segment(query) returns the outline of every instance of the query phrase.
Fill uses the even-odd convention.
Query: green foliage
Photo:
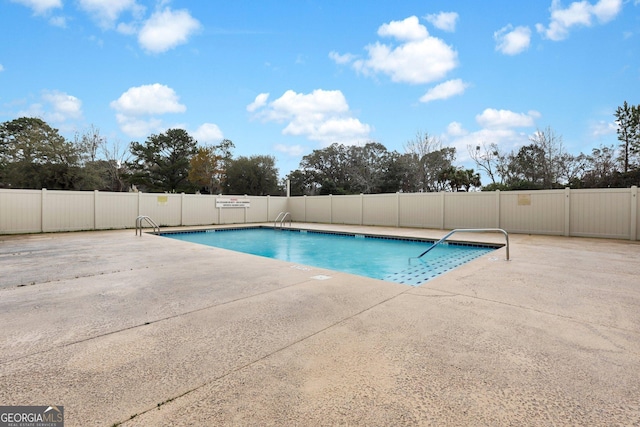
[[[42,119],[23,117],[0,124],[0,182],[4,187],[19,188],[79,189],[83,176],[83,170],[80,166],[79,159],[79,152],[76,147],[59,134],[57,129],[52,128]]]
[[[394,192],[439,191],[447,189],[458,190],[462,188],[468,189],[479,186],[479,175],[470,170],[469,174],[464,170],[457,172],[452,163],[455,159],[455,148],[441,146],[428,136],[420,136],[420,142],[414,142],[409,145],[411,151],[405,154],[390,152],[381,143],[371,142],[361,146],[347,146],[335,143],[328,147],[313,152],[302,159],[299,170],[293,171],[289,176],[292,186],[292,195],[305,194],[309,195],[320,194],[365,194]],[[453,168],[454,174],[445,173]]]
[[[190,159],[190,169],[188,175],[189,182],[210,194],[216,194],[222,190],[222,186],[226,177],[226,168],[232,159],[231,150],[234,146],[232,141],[225,139],[220,144],[216,145],[198,148],[197,153]]]
[[[633,169],[640,167],[640,106],[629,105],[625,100],[623,105],[618,107],[614,115],[618,126],[617,130],[618,138],[620,142],[620,154],[618,159],[622,167],[622,172],[626,173]]]
[[[278,185],[278,171],[275,165],[275,159],[273,156],[261,155],[257,155],[249,157],[241,156],[234,160],[230,161],[226,171],[226,179],[224,183],[224,187],[227,194],[244,195],[242,194],[259,196],[270,195],[278,195],[282,194],[282,190]]]
[[[197,153],[197,143],[184,129],[169,129],[164,133],[148,137],[144,145],[137,142],[131,142],[130,150],[134,158],[132,162],[128,164],[130,170],[129,181],[134,184],[140,189],[152,192],[188,192],[193,191],[195,187],[188,179],[191,157]]]

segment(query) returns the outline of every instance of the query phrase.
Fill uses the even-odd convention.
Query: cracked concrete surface
[[[137,237],[131,230],[0,237],[0,405],[64,405],[66,426],[313,425],[475,425],[548,425],[619,426],[640,425],[640,244],[636,242],[542,236],[511,235],[511,262],[504,261],[504,249],[488,254],[417,288],[237,253],[150,235]],[[436,238],[445,231],[308,224],[296,224],[302,227]],[[455,237],[501,244],[501,235],[459,235]],[[317,275],[331,276],[326,280],[312,279]]]

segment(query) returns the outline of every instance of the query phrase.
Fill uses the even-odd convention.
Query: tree
[[[308,184],[311,195],[321,193],[321,188],[325,188],[324,193],[329,194],[346,194],[350,191],[349,172],[350,167],[349,152],[346,146],[335,143],[321,150],[315,150],[310,154],[303,157],[300,164],[300,168],[304,171]],[[333,193],[326,193],[329,187]]]
[[[128,186],[126,182],[126,176],[132,173],[127,169],[130,163],[131,153],[117,141],[110,144],[105,143],[100,149],[104,160],[102,160],[106,183],[105,183],[107,191],[113,191],[118,192],[127,190]]]
[[[347,169],[348,185],[351,194],[365,193],[364,194],[378,193],[382,192],[382,187],[385,177],[389,170],[392,158],[384,145],[376,142],[369,142],[362,146],[351,146],[348,151],[348,165]]]
[[[189,182],[188,177],[191,157],[197,153],[197,143],[184,129],[169,129],[165,133],[148,137],[144,145],[137,142],[131,142],[130,149],[135,159],[128,165],[132,172],[129,178],[131,182],[140,188],[150,191],[181,192],[194,191],[194,186]]]
[[[3,185],[18,188],[79,189],[81,170],[79,163],[79,153],[76,147],[59,134],[57,129],[51,127],[45,122],[38,118],[24,117],[5,122],[0,125],[0,181]]]
[[[227,194],[252,195],[260,196],[281,194],[282,192],[278,185],[278,171],[275,165],[275,157],[266,155],[256,155],[249,157],[242,156],[231,161],[227,168],[226,174],[227,178],[224,185]]]
[[[500,177],[499,183],[504,183],[505,176],[502,172],[505,170],[501,167],[505,154],[501,153],[500,149],[496,143],[487,144],[483,142],[481,145],[471,146],[472,145],[467,146],[468,152],[471,158],[475,163],[477,168],[485,172],[487,176],[491,179],[491,184],[497,184],[496,178]]]
[[[431,192],[444,190],[444,186],[440,179],[442,174],[450,168],[455,158],[456,151],[454,147],[442,147],[442,143],[439,138],[431,136],[427,133],[418,132],[413,140],[407,142],[405,146],[405,150],[409,156],[408,158],[411,171],[414,178],[414,184],[409,191],[422,191]]]
[[[613,146],[601,146],[593,149],[591,155],[584,156],[585,170],[581,180],[581,186],[587,188],[597,188],[608,187],[612,185],[612,178],[617,174],[616,155],[615,150]]]
[[[305,171],[298,169],[293,171],[285,178],[289,180],[290,190],[290,195],[295,196],[310,195],[315,187],[312,179],[309,174]]]
[[[214,194],[221,191],[226,175],[226,168],[232,158],[231,151],[234,146],[232,141],[225,139],[220,144],[199,148],[197,152],[190,160],[190,168],[188,178],[191,183],[206,190],[210,194]]]
[[[557,135],[552,128],[549,126],[543,130],[538,129],[530,139],[533,145],[539,148],[542,154],[540,158],[539,169],[541,176],[541,184],[543,188],[550,188],[558,187],[560,174],[564,166],[562,163],[566,158],[561,136]]]
[[[624,101],[623,106],[619,106],[614,114],[618,126],[617,130],[618,138],[620,142],[620,155],[618,159],[622,166],[622,172],[627,173],[631,168],[640,167],[637,162],[640,155],[640,105],[635,106],[631,105]]]

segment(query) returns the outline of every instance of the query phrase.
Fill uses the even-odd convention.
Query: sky
[[[420,133],[438,137],[445,147],[455,147],[458,166],[474,167],[467,149],[494,142],[507,152],[528,144],[533,133],[550,127],[571,154],[590,153],[593,147],[618,144],[614,112],[624,102],[640,104],[640,0],[531,0],[441,1],[279,0],[189,1],[167,0],[0,0],[0,122],[26,117],[40,117],[70,140],[95,127],[115,150],[125,151],[131,141],[143,142],[150,136],[174,128],[185,128],[202,146],[232,140],[235,156],[273,155],[281,177],[298,168],[302,157],[335,142],[350,145],[380,142],[390,151],[405,152],[406,145]]]

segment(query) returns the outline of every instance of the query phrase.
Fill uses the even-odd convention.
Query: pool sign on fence
[[[250,208],[250,199],[246,198],[216,198],[216,208]]]

